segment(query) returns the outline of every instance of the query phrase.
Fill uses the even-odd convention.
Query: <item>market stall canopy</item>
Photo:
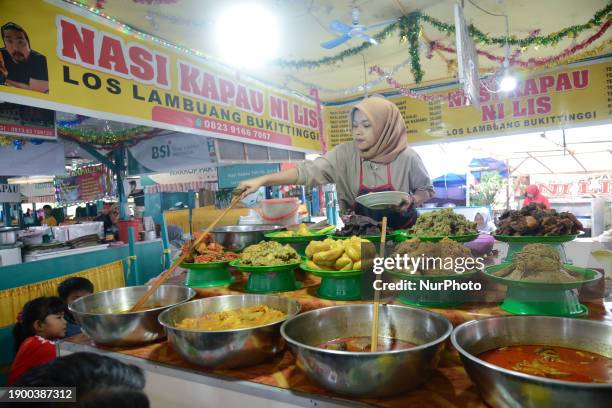
[[[275,15],[279,26],[278,57],[284,61],[257,69],[244,71],[256,77],[308,95],[313,84],[319,87],[323,100],[333,100],[348,94],[363,93],[358,87],[372,80],[370,92],[377,92],[390,86],[376,74],[368,74],[368,68],[375,64],[392,73],[400,84],[414,84],[418,68],[414,62],[419,62],[424,82],[452,79],[456,71],[456,56],[454,52],[454,35],[448,31],[453,28],[453,0],[391,0],[354,2],[331,0],[297,1],[262,0],[257,3]],[[200,52],[217,60],[223,59],[216,35],[216,24],[225,9],[244,3],[238,0],[218,2],[213,0],[109,1],[86,0],[79,2],[93,8],[101,7],[99,12],[137,29]],[[503,37],[505,33],[504,19],[484,13],[483,9],[495,14],[507,14],[510,22],[510,34],[520,39],[558,33],[563,28],[588,23],[597,11],[606,7],[606,0],[546,0],[542,1],[516,0],[511,1],[475,0],[465,2],[465,13],[468,23],[473,23],[485,37]],[[424,17],[408,25],[408,33],[384,26],[366,32],[373,36],[388,28],[392,32],[380,39],[378,44],[356,53],[363,42],[354,38],[332,49],[321,48],[320,44],[341,35],[328,27],[333,19],[351,25],[351,9],[357,5],[360,12],[359,22],[365,26],[406,16],[414,12],[421,12]],[[512,52],[517,52],[521,60],[559,55],[562,51],[592,36],[599,26],[595,24],[588,29],[581,30],[575,35],[557,35],[552,43],[542,47],[536,42],[526,47],[513,47]],[[479,67],[488,73],[499,68],[505,50],[498,44],[487,44],[477,40],[476,48],[488,54],[480,54]],[[612,46],[604,35],[589,45],[601,55],[612,52]],[[415,34],[420,61],[409,56],[410,34]],[[341,59],[336,57],[341,53],[345,56]],[[253,21],[252,31],[258,22]]]
[[[432,175],[436,175],[441,163],[446,167],[456,168],[461,167],[467,168],[472,158],[491,157],[503,162],[507,160],[513,175],[522,174],[549,174],[606,172],[611,170],[612,156],[612,125],[586,127],[499,137],[485,140],[479,139],[449,143],[414,146]]]

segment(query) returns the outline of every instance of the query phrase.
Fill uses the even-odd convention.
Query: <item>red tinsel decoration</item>
[[[402,85],[396,80],[387,74],[380,66],[374,65],[369,68],[370,74],[375,73],[380,76],[386,77],[386,82],[394,88],[398,90],[402,95],[411,97],[412,98],[427,101],[439,101],[448,99],[448,97],[440,95],[432,95],[422,94],[414,91]]]
[[[516,52],[510,57],[509,62],[511,66],[518,66],[526,68],[538,67],[553,63],[558,62],[580,51],[590,45],[602,36],[609,29],[612,24],[612,20],[607,20],[605,24],[592,36],[580,43],[570,47],[561,52],[560,54],[539,59],[531,58],[526,61],[516,58]],[[456,53],[456,49],[452,47],[443,45],[436,41],[432,41],[429,45],[430,50],[439,50],[451,53]],[[480,50],[476,50],[478,54],[483,56],[490,60],[501,63],[504,61],[504,57],[494,55],[488,52]]]

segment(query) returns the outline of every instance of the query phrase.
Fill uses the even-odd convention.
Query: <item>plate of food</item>
[[[478,258],[472,256],[470,249],[460,243],[445,237],[436,243],[413,238],[397,245],[392,256],[406,257],[406,269],[396,269],[388,271],[389,275],[398,280],[419,281],[466,281],[474,277],[484,265],[478,263]],[[405,304],[430,307],[453,307],[470,300],[469,296],[466,291],[449,289],[438,290],[428,289],[422,289],[420,282],[416,289],[407,289],[399,293],[398,300]]]
[[[383,192],[375,192],[356,197],[354,201],[370,209],[387,209],[399,207],[404,199],[410,196],[408,193],[397,191],[387,191]]]
[[[583,225],[572,213],[566,212],[558,212],[553,209],[543,209],[534,204],[532,204],[519,210],[509,210],[504,212],[499,218],[497,222],[496,239],[506,242],[536,242],[559,243],[571,241],[583,230]]]
[[[542,315],[574,317],[583,316],[588,313],[588,308],[580,303],[577,295],[574,290],[599,278],[601,274],[595,270],[577,267],[562,262],[560,254],[553,246],[539,243],[525,245],[519,252],[514,253],[512,261],[489,267],[485,269],[485,275],[497,282],[507,286],[506,296],[501,306],[503,310],[516,314]]]
[[[449,208],[444,209],[429,211],[419,215],[414,226],[408,230],[402,231],[399,238],[401,240],[417,238],[422,241],[437,242],[446,237],[458,242],[468,242],[478,238],[478,233],[475,222],[470,221],[463,215],[455,212]],[[401,235],[404,235],[403,239]]]
[[[298,254],[291,246],[272,241],[263,241],[259,243],[249,246],[239,255],[240,257],[230,262],[230,265],[244,272],[259,273],[284,271],[285,270],[292,270],[302,262],[302,258]]]
[[[351,214],[343,218],[344,225],[342,229],[335,230],[331,237],[335,239],[348,239],[354,236],[357,236],[366,239],[371,242],[380,242],[382,223],[378,222],[371,218],[366,216]],[[392,228],[387,227],[386,241],[393,241],[396,235]]]

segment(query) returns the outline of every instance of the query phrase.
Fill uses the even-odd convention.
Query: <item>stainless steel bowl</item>
[[[265,239],[264,234],[271,232],[283,230],[287,227],[283,226],[275,225],[265,225],[241,225],[218,227],[212,230],[213,239],[228,249],[233,250],[241,250],[250,245],[256,244]]]
[[[580,349],[612,357],[612,325],[600,322],[577,319],[539,316],[506,316],[488,318],[465,323],[457,327],[452,334],[451,339],[453,346],[458,350],[467,372],[478,387],[483,398],[493,407],[529,408],[534,407],[572,407],[609,407],[612,401],[612,384],[594,384],[563,381],[533,376],[505,369],[486,362],[477,357],[480,353],[505,346],[516,345],[538,345],[559,346]]]
[[[164,337],[165,333],[163,328],[158,321],[159,314],[170,307],[189,300],[196,296],[196,292],[192,289],[184,286],[168,285],[162,285],[151,296],[144,305],[162,305],[153,309],[128,313],[117,313],[120,311],[130,309],[146,292],[149,286],[134,286],[114,289],[96,293],[81,298],[69,305],[69,309],[81,327],[82,331],[97,343],[110,346],[124,347],[145,344]]]
[[[281,333],[297,359],[298,365],[314,382],[327,389],[340,394],[357,397],[384,397],[402,393],[420,386],[426,381],[437,365],[443,344],[452,331],[452,324],[443,316],[426,310],[395,305],[384,305],[379,308],[379,335],[418,344],[413,348],[380,352],[366,352],[362,353],[321,349],[317,345],[338,338],[358,336],[371,336],[371,326],[373,311],[373,304],[358,304],[325,308],[304,313],[284,323],[281,328]]]
[[[159,322],[167,329],[168,339],[175,349],[185,360],[198,365],[210,368],[237,368],[258,364],[280,352],[284,347],[284,342],[278,331],[283,321],[296,315],[300,310],[300,305],[296,300],[279,296],[265,295],[228,295],[196,300],[170,308],[159,316]],[[262,304],[281,311],[287,314],[287,318],[271,324],[237,330],[213,331],[185,330],[177,328],[176,324],[186,318],[197,317],[210,313]]]

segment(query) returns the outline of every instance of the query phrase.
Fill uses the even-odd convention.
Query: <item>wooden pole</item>
[[[378,336],[379,314],[380,292],[374,287],[374,298],[373,311],[371,347],[371,352],[377,351]],[[382,223],[381,234],[380,250],[379,255],[382,259],[385,255],[386,234],[387,224],[387,217],[383,217]],[[378,278],[376,276],[376,281]]]
[[[230,204],[204,231],[193,243],[190,247],[189,251],[182,251],[181,255],[168,270],[163,273],[147,291],[143,296],[130,310],[130,312],[134,311],[144,305],[148,299],[173,273],[180,264],[185,260],[192,249],[201,243],[204,238],[216,225],[242,198],[243,194],[236,195]]]

